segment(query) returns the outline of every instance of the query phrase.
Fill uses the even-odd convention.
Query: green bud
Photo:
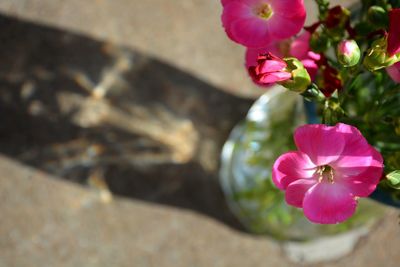
[[[369,22],[378,28],[381,27],[386,27],[389,23],[388,18],[388,14],[386,10],[380,6],[371,6],[368,10],[367,17]]]
[[[400,61],[400,55],[398,54],[391,57],[388,55],[387,50],[387,39],[384,37],[381,38],[373,42],[371,46],[368,51],[363,63],[364,65],[368,70],[372,72],[390,66],[399,61]]]
[[[337,57],[339,62],[345,67],[350,67],[354,66],[359,63],[361,53],[358,44],[353,40],[344,40],[339,43],[339,44],[337,48]]]
[[[316,31],[311,35],[310,40],[310,44],[311,50],[317,53],[321,53],[326,51],[330,46],[331,48],[331,41],[328,35],[326,34],[322,31]]]
[[[319,102],[322,102],[326,100],[326,98],[324,94],[321,91],[316,84],[313,84],[306,89],[302,94],[302,96],[308,100],[312,101],[315,100]]]
[[[307,71],[299,60],[295,58],[285,58],[284,60],[287,64],[287,71],[291,72],[292,76],[293,77],[289,80],[282,82],[281,85],[292,91],[298,92],[301,93],[305,91],[311,83],[311,79]]]
[[[391,187],[395,189],[400,189],[400,170],[396,170],[386,175],[387,180],[387,184]]]

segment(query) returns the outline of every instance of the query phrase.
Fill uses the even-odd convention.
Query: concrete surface
[[[57,266],[136,266],[179,267],[196,266],[200,267],[219,266],[241,267],[278,266],[294,266],[284,258],[279,245],[265,238],[251,236],[232,230],[209,218],[187,211],[118,198],[112,199],[103,197],[100,191],[85,189],[20,164],[0,155],[0,211],[2,215],[0,222],[0,267]],[[389,267],[397,267],[400,260],[398,249],[400,245],[400,228],[398,224],[398,211],[388,210],[387,217],[374,232],[361,241],[354,253],[336,262],[316,265],[333,267],[337,266],[368,267],[384,266]]]

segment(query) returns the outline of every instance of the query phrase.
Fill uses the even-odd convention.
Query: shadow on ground
[[[117,195],[194,210],[215,218],[237,229],[242,229],[228,210],[218,183],[219,152],[232,127],[244,116],[252,102],[231,96],[184,72],[157,60],[129,49],[62,30],[46,27],[4,16],[0,16],[0,130],[0,152],[68,180],[111,191]]]

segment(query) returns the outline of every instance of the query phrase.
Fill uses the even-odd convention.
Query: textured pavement
[[[85,189],[25,166],[1,156],[0,161],[0,209],[2,216],[0,223],[0,267],[27,267],[31,266],[56,267],[90,266],[181,267],[196,266],[203,267],[216,266],[236,267],[283,266],[295,266],[286,260],[279,245],[266,238],[256,237],[233,230],[210,218],[188,211],[131,200],[105,197],[100,191]],[[386,219],[366,238],[360,241],[355,251],[350,255],[338,261],[313,266],[337,267],[341,266],[364,267],[374,267],[378,266],[397,267],[400,260],[398,249],[400,245],[400,229],[398,223],[398,211],[388,210]]]

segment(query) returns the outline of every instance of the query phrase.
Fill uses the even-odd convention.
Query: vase
[[[286,205],[284,193],[275,187],[271,179],[271,168],[277,157],[290,150],[295,150],[293,135],[294,130],[300,125],[307,123],[317,123],[318,119],[313,114],[312,106],[305,106],[302,97],[279,86],[275,86],[267,90],[251,107],[245,119],[234,128],[224,146],[221,155],[220,182],[230,208],[248,231],[255,234],[266,235],[282,243],[286,255],[293,261],[308,263],[336,259],[347,254],[353,249],[360,237],[364,236],[384,215],[384,210],[383,206],[374,201],[367,198],[360,199],[355,215],[345,222],[334,225],[324,225],[311,223],[304,216],[302,210]],[[326,252],[329,247],[329,253]]]

